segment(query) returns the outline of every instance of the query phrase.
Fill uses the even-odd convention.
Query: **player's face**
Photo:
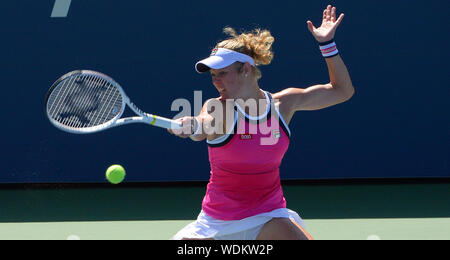
[[[225,68],[216,70],[211,68],[211,73],[213,84],[219,92],[219,93],[223,94],[227,92],[234,92],[242,86],[243,80],[243,74],[240,70],[242,66],[241,64],[234,64]]]

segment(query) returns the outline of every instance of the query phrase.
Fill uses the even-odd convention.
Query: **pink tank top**
[[[289,145],[290,130],[273,103],[271,95],[265,91],[266,98],[269,104],[266,113],[258,117],[251,117],[245,114],[245,111],[236,104],[234,124],[229,133],[212,141],[208,141],[209,158],[211,167],[211,175],[206,194],[203,200],[202,209],[207,215],[220,220],[238,220],[277,209],[286,207],[286,203],[281,186],[279,167]]]

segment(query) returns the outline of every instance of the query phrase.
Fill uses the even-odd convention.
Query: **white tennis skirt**
[[[285,208],[281,208],[273,211],[260,214],[240,220],[225,221],[213,218],[207,215],[202,210],[199,214],[197,220],[189,224],[172,237],[172,240],[191,239],[204,239],[206,238],[218,240],[255,240],[264,225],[273,218],[288,218],[305,228],[304,222],[296,212]]]

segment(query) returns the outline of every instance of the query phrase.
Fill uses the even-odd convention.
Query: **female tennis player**
[[[172,239],[261,240],[309,240],[313,238],[306,232],[303,221],[297,213],[286,208],[286,203],[280,182],[279,168],[284,155],[288,148],[291,133],[288,126],[295,112],[302,110],[318,110],[347,101],[352,97],[354,90],[349,74],[333,40],[337,28],[344,18],[343,13],[336,19],[336,7],[328,6],[323,13],[323,24],[317,29],[310,20],[307,23],[308,28],[319,44],[329,70],[330,83],[317,85],[306,88],[289,88],[273,94],[261,89],[258,84],[261,74],[258,65],[269,65],[274,57],[271,48],[274,39],[269,31],[258,29],[249,33],[237,34],[232,28],[224,28],[231,38],[217,44],[210,57],[196,63],[196,70],[200,73],[211,72],[213,84],[219,92],[220,97],[206,101],[200,115],[193,117],[185,117],[178,120],[183,123],[185,131],[168,130],[169,132],[183,138],[189,137],[195,141],[207,140],[211,170],[211,176],[202,205],[202,209],[196,221],[188,225],[176,234]]]

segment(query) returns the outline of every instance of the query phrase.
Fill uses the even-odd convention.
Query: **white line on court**
[[[75,235],[69,235],[67,238],[67,240],[81,240],[81,238],[79,236]]]
[[[382,240],[381,239],[378,235],[371,235],[369,236],[368,236],[367,240],[376,240],[374,241],[378,240]]]

